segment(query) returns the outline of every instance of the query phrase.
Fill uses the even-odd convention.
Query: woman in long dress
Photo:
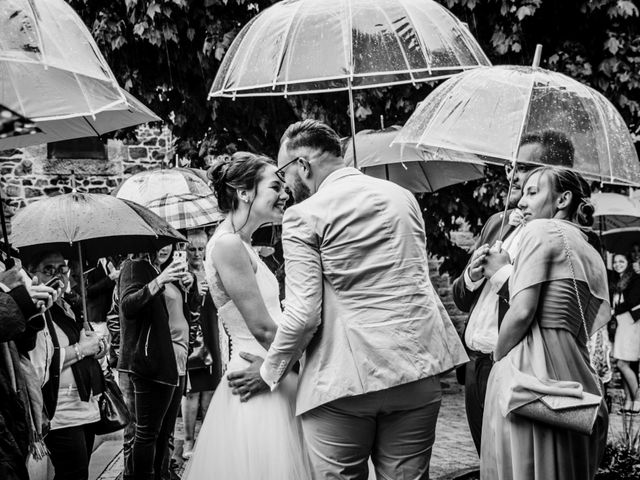
[[[606,324],[610,314],[610,309],[605,267],[600,255],[587,241],[586,236],[574,222],[584,225],[591,224],[593,208],[588,202],[591,189],[581,176],[570,171],[544,167],[532,172],[523,189],[524,194],[519,206],[523,211],[527,224],[523,232],[520,247],[509,283],[510,308],[502,323],[494,356],[497,361],[490,375],[485,403],[481,457],[481,478],[487,480],[546,480],[563,479],[588,480],[594,478],[605,448],[608,423],[608,414],[604,400],[601,400],[592,435],[585,435],[531,420],[514,412],[512,390],[519,371],[542,380],[579,382],[587,393],[600,395],[600,388],[589,360],[586,334],[574,285],[575,277],[588,330],[593,332]]]
[[[251,247],[251,236],[263,223],[280,223],[288,195],[268,158],[238,152],[228,161],[222,161],[212,167],[209,173],[221,210],[228,213],[227,218],[220,224],[207,245],[205,269],[212,297],[231,342],[229,371],[243,370],[250,364],[240,356],[242,352],[264,357],[274,336],[281,314],[278,281]],[[306,480],[311,478],[308,457],[303,443],[301,429],[295,414],[296,373],[290,373],[278,389],[245,402],[242,396],[234,395],[225,378],[220,382],[210,405],[197,440],[192,458],[187,467],[183,478],[187,480],[215,479],[228,480]]]

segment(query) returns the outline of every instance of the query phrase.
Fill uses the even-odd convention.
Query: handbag
[[[104,389],[99,400],[100,419],[95,425],[95,433],[99,435],[112,433],[123,429],[131,422],[132,418],[131,414],[124,400],[122,392],[116,382],[110,369],[104,376]]]
[[[533,421],[546,424],[556,428],[566,429],[586,435],[592,434],[602,399],[602,390],[598,378],[595,378],[599,396],[582,391],[582,398],[565,395],[542,395],[533,401],[514,409],[512,413],[525,417]],[[579,293],[568,241],[562,228],[558,226],[563,239],[564,247],[571,271],[574,289],[576,296],[583,326],[587,339],[589,339],[589,332],[587,327],[583,308]]]

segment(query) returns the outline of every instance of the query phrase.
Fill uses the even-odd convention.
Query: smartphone
[[[186,263],[187,259],[186,255],[186,251],[182,250],[175,250],[173,253],[173,261],[175,262],[179,262]]]
[[[106,266],[106,267],[108,274],[110,274],[116,270],[115,266],[114,265],[111,261],[109,261]]]
[[[56,290],[63,287],[63,283],[59,278],[55,277],[46,282],[44,286],[50,287]]]

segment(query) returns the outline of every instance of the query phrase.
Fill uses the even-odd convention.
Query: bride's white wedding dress
[[[295,415],[295,397],[297,385],[297,375],[291,372],[273,392],[260,394],[243,403],[232,392],[224,376],[217,388],[196,441],[194,453],[182,477],[187,480],[306,480],[311,478],[309,463],[299,422]],[[237,307],[227,294],[214,267],[210,261],[205,262],[206,277],[210,287],[209,291],[218,309],[218,315],[228,334],[231,342],[230,357],[227,372],[244,370],[249,364],[239,356],[239,352],[247,352],[264,358],[267,352],[253,337]],[[247,250],[257,268],[255,276],[262,298],[273,320],[279,324],[282,314],[279,297],[279,286],[275,277],[251,247],[245,244]],[[216,240],[229,232],[215,232],[208,244],[205,258],[211,259]]]

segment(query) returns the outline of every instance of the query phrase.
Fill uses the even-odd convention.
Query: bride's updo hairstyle
[[[571,201],[567,209],[567,213],[568,219],[574,220],[580,225],[589,227],[593,225],[594,218],[593,217],[595,209],[590,199],[591,195],[591,189],[587,181],[578,173],[574,171],[556,167],[545,166],[537,168],[530,172],[525,182],[533,174],[538,172],[542,175],[546,175],[555,194],[559,195],[568,191],[572,194]]]
[[[220,211],[224,213],[228,213],[238,208],[239,200],[237,190],[253,190],[261,178],[264,170],[267,165],[273,165],[272,160],[267,157],[253,154],[248,152],[237,152],[229,157],[221,157],[217,159],[207,172],[207,176],[215,193]]]

